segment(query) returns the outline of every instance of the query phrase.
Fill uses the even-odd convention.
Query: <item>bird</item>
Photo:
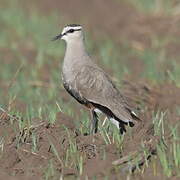
[[[86,49],[85,44],[84,31],[82,26],[78,24],[69,24],[63,28],[62,32],[56,36],[52,39],[53,41],[63,39],[66,43],[66,47],[63,64],[62,65],[62,79],[63,85],[67,92],[73,97],[81,104],[85,106],[89,109],[91,115],[90,132],[92,134],[97,133],[98,129],[98,112],[103,113],[119,130],[120,134],[124,134],[126,131],[126,126],[132,127],[135,125],[134,120],[141,120],[136,114],[130,107],[127,102],[127,101],[120,91],[117,88],[106,72],[95,63],[88,53]]]

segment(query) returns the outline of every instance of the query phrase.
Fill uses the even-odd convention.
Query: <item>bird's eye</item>
[[[72,33],[74,32],[74,29],[70,29],[69,32]]]

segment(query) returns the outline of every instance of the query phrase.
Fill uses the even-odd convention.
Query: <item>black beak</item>
[[[54,41],[60,39],[62,39],[60,38],[64,35],[60,34],[56,36],[51,40]]]

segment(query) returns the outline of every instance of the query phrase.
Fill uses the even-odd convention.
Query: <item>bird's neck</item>
[[[71,40],[73,41],[68,42],[66,48],[65,59],[69,59],[73,60],[71,59],[76,59],[81,57],[85,55],[83,54],[86,54],[86,50],[85,48],[84,41],[82,40],[75,41]]]
[[[75,76],[81,68],[82,65],[86,62],[88,58],[87,57],[86,48],[85,50],[84,42],[82,41],[78,41],[74,42],[72,41],[67,43],[65,55],[63,64],[63,68],[62,70],[64,78],[68,81],[71,81]]]

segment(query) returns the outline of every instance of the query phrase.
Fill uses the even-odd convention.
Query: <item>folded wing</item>
[[[76,76],[75,79],[75,85],[77,90],[81,96],[86,98],[88,101],[93,103],[104,107],[111,111],[114,115],[116,117],[120,120],[126,123],[131,122],[135,116],[137,118],[133,112],[128,106],[125,100],[119,91],[115,86],[113,83],[105,73],[104,71],[96,66],[92,66],[88,65],[83,67],[82,68]]]

